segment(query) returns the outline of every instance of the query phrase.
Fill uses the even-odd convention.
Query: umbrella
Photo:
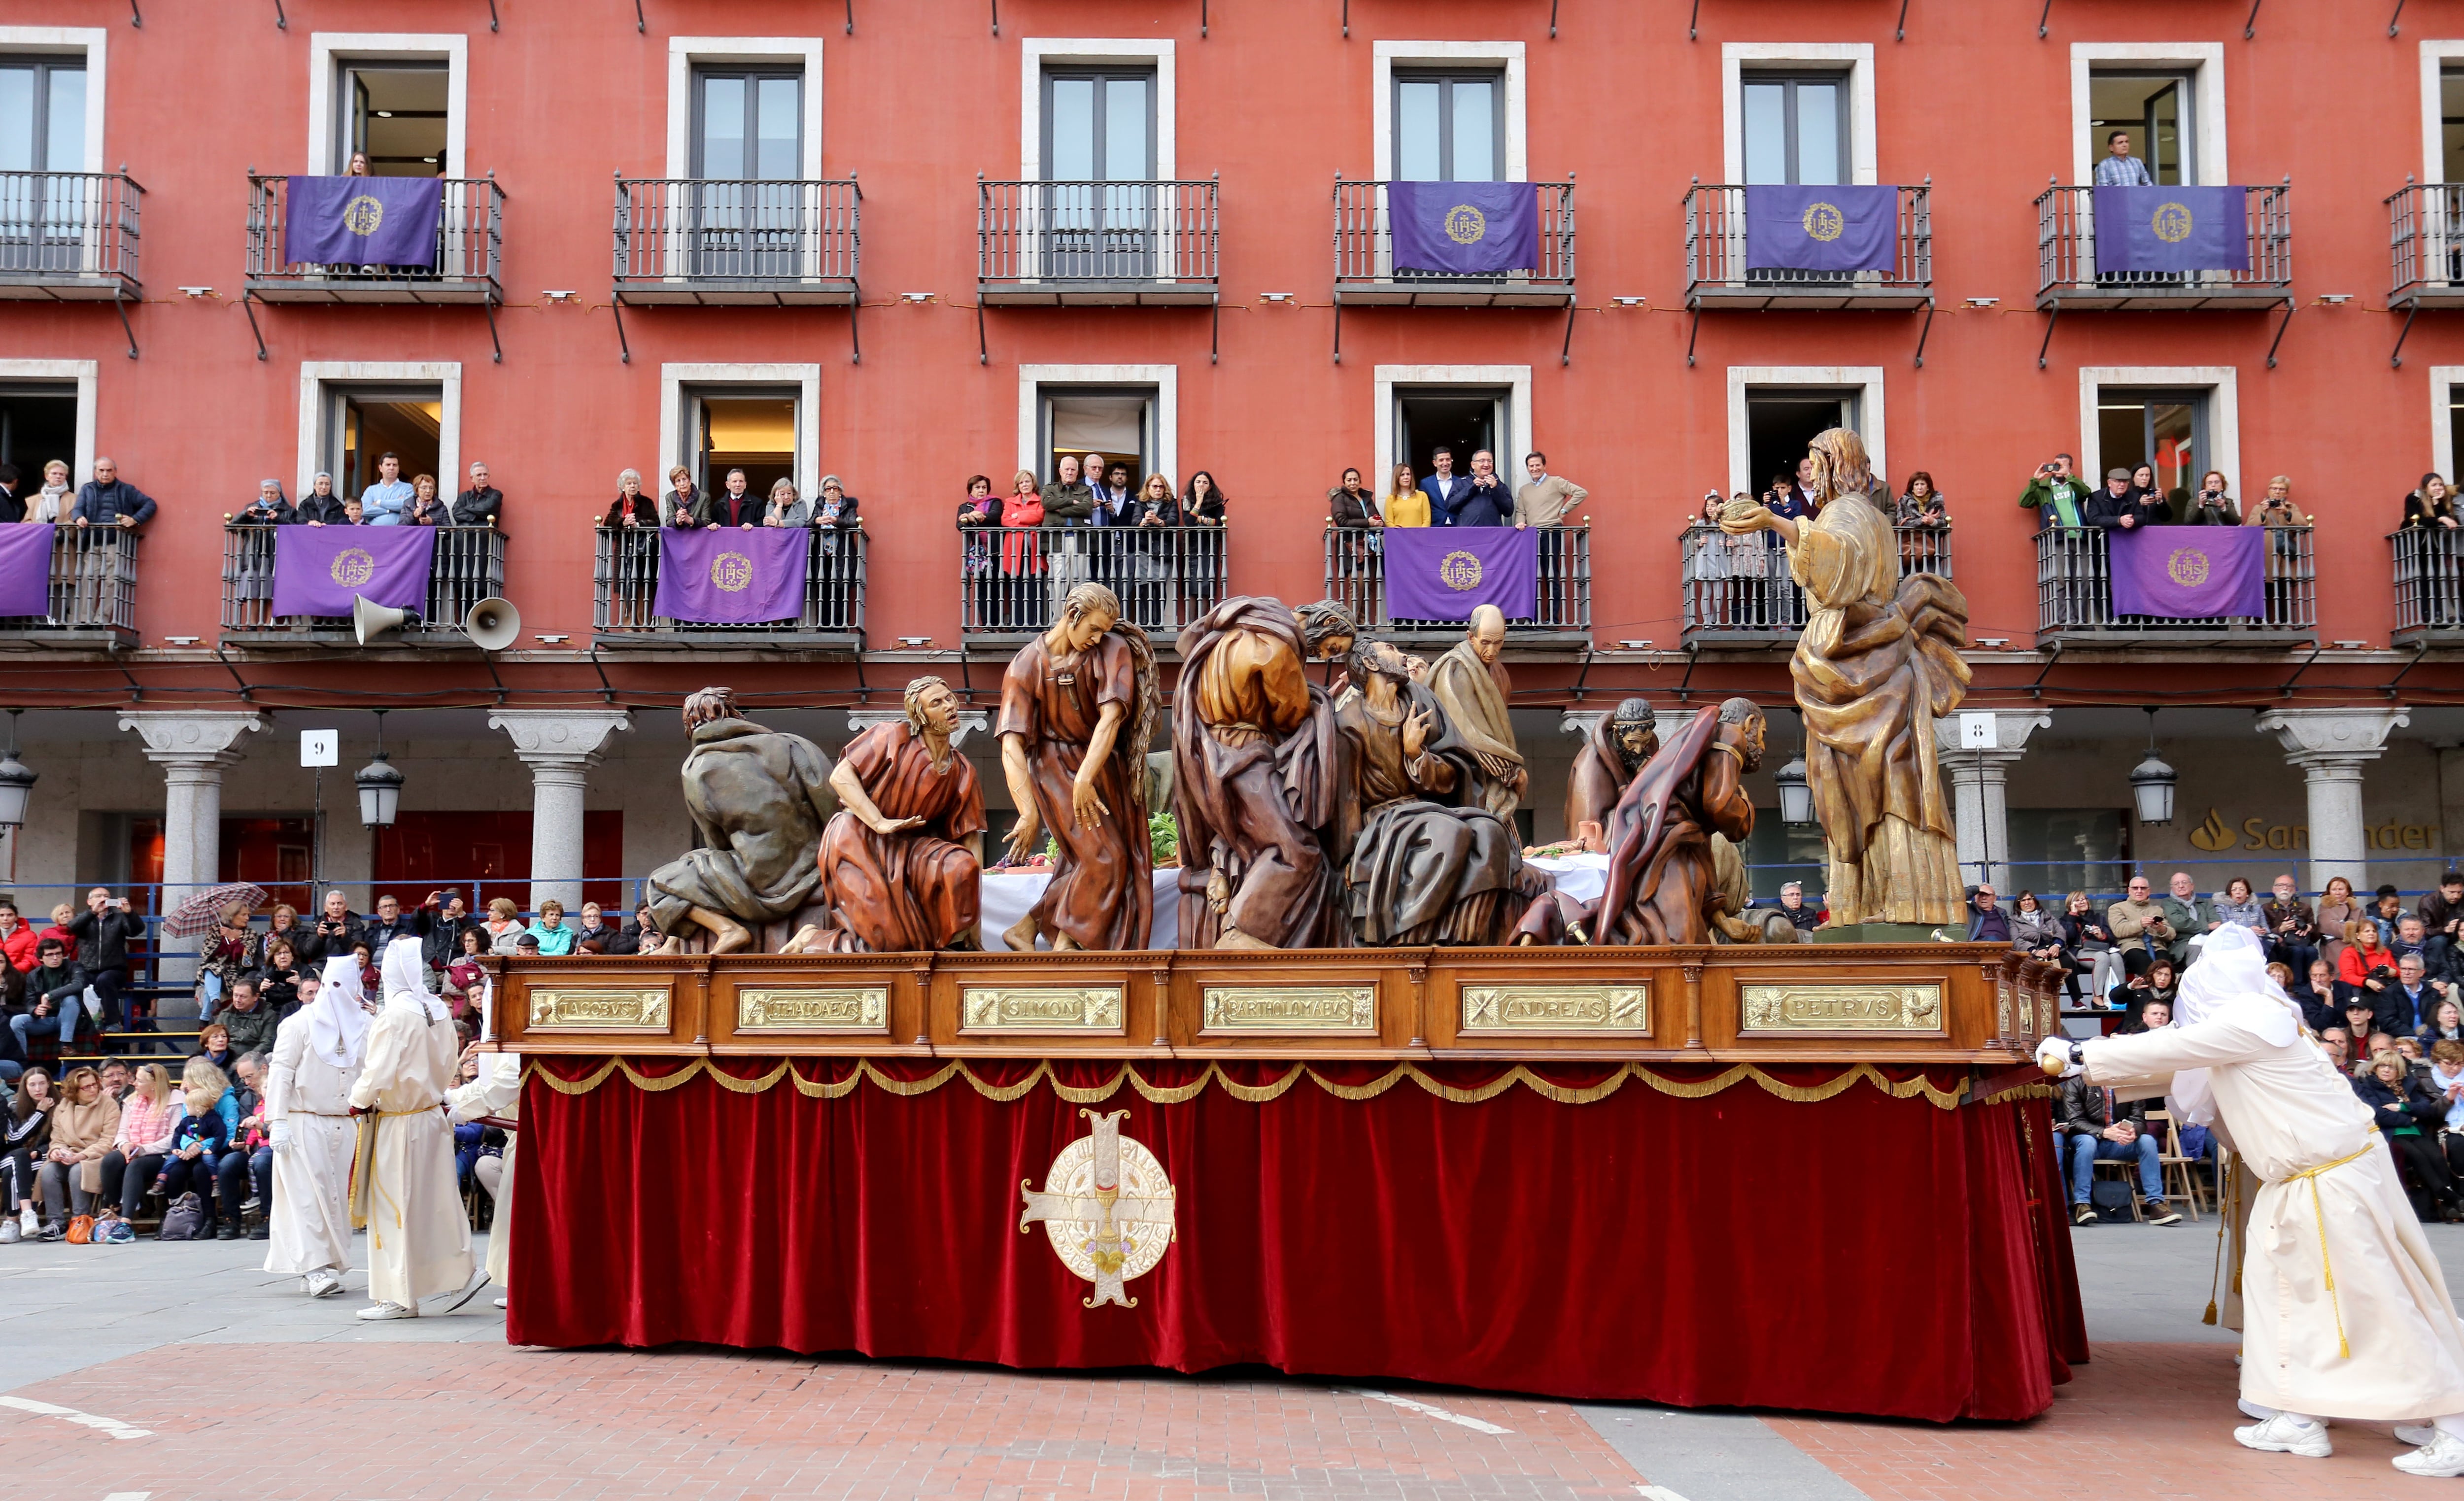
[[[235,905],[250,912],[265,900],[268,894],[262,887],[249,883],[233,883],[210,888],[191,894],[170,912],[162,924],[162,934],[173,938],[188,938],[208,933],[218,925],[224,913]]]

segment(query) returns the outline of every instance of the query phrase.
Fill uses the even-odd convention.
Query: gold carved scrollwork
[[[2012,1036],[2014,1017],[2013,1006],[2013,987],[2007,975],[1997,982],[1997,1035],[2006,1038]]]
[[[1651,1032],[1649,987],[1639,983],[1612,985],[1555,984],[1464,985],[1459,991],[1462,1034],[1595,1035],[1644,1036]]]
[[[742,989],[737,992],[737,1032],[856,1033],[886,1036],[889,1026],[889,987],[866,987]]]
[[[1119,986],[1083,987],[967,987],[960,989],[961,1032],[1087,1032],[1118,1035],[1125,1031],[1125,990]]]
[[[1377,1029],[1375,986],[1204,986],[1201,995],[1201,1034],[1374,1034]]]
[[[671,993],[667,988],[649,989],[593,988],[589,989],[534,989],[529,992],[528,1030],[611,1031],[666,1032],[670,1027]]]
[[[1838,1031],[1940,1034],[1945,1030],[1941,985],[1928,983],[1899,985],[1789,983],[1742,985],[1743,1032]]]

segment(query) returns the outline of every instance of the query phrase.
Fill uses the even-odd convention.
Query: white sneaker
[[[2393,1425],[2393,1435],[2400,1443],[2416,1447],[2429,1446],[2434,1443],[2438,1431],[2433,1424],[2398,1424]]]
[[[341,1288],[341,1280],[330,1270],[319,1269],[308,1274],[303,1281],[307,1296],[320,1298],[339,1292]]]
[[[25,1238],[33,1238],[40,1234],[40,1223],[33,1204],[30,1202],[21,1205],[19,1225],[21,1236]]]
[[[2395,1468],[2408,1473],[2429,1477],[2464,1477],[2464,1440],[2439,1429],[2431,1442],[2409,1453],[2395,1457],[2391,1462]]]
[[[2234,1439],[2244,1446],[2257,1450],[2286,1452],[2301,1457],[2323,1458],[2332,1455],[2332,1446],[2325,1424],[2302,1422],[2289,1414],[2279,1413],[2275,1417],[2254,1425],[2234,1429]]]
[[[435,1305],[432,1312],[439,1313],[451,1313],[468,1303],[490,1280],[484,1269],[473,1272],[464,1288],[456,1292],[439,1295],[430,1301]]]
[[[494,1303],[496,1308],[500,1310],[507,1310],[509,1306],[508,1298],[500,1296],[495,1299]]]
[[[21,1235],[18,1222],[13,1219],[0,1219],[0,1244],[14,1244],[20,1241]]]
[[[414,1318],[420,1316],[416,1307],[408,1307],[389,1302],[381,1302],[359,1312],[357,1316],[363,1320],[374,1321]]]

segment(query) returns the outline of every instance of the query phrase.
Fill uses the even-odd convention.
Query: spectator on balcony
[[[1128,526],[1135,524],[1135,497],[1131,489],[1129,470],[1126,465],[1116,462],[1103,472],[1100,483],[1094,478],[1098,471],[1091,467],[1087,470],[1094,502],[1093,524],[1099,527]]]
[[[1496,473],[1493,455],[1485,450],[1474,453],[1471,461],[1472,475],[1469,489],[1457,506],[1453,525],[1470,527],[1501,527],[1507,525],[1513,514],[1514,504],[1511,487]]]
[[[628,467],[620,472],[618,494],[604,517],[601,525],[610,528],[622,527],[656,529],[659,525],[658,509],[642,489],[642,477],[639,471]]]
[[[997,621],[988,616],[986,624],[1015,625],[1044,618],[1037,603],[1043,591],[1035,582],[1045,570],[1045,559],[1039,539],[1028,533],[1043,526],[1046,518],[1040,484],[1033,471],[1022,469],[1013,474],[1013,494],[1002,505],[1000,521],[1005,533],[1001,541],[1001,616]]]
[[[2163,506],[2161,513],[2151,515],[2145,524],[2174,525],[2188,497],[2187,492],[2167,493],[2160,488],[2153,466],[2142,462],[2132,470],[2130,487],[2133,497],[2143,502],[2152,498]]]
[[[704,524],[706,506],[693,482],[691,470],[680,464],[671,466],[667,475],[669,487],[661,501],[665,526],[682,529],[694,529]]]
[[[2117,467],[2107,471],[2106,485],[2088,498],[2083,519],[2088,526],[2124,532],[2169,523],[2169,510],[2161,498],[2140,495],[2131,484],[2131,471]]]
[[[414,488],[401,477],[399,456],[389,452],[381,454],[378,462],[379,481],[365,488],[360,497],[363,523],[369,525],[399,525],[405,522],[415,496]]]
[[[1512,516],[1515,529],[1536,526],[1547,527],[1561,525],[1566,517],[1588,498],[1588,491],[1565,478],[1548,474],[1546,455],[1536,451],[1526,455],[1527,482],[1516,491]]]
[[[2108,155],[2098,163],[2094,175],[2095,187],[2152,186],[2152,179],[2144,161],[2132,156],[2129,133],[2123,130],[2114,130],[2107,136]]]
[[[1382,529],[1385,523],[1375,497],[1370,494],[1362,483],[1360,471],[1351,466],[1342,470],[1339,485],[1327,493],[1331,525],[1340,529]]]
[[[2454,497],[2443,477],[2432,472],[2423,475],[2418,487],[2406,497],[2400,528],[2410,529],[2437,526],[2453,529],[2459,525]]]
[[[1895,503],[1893,517],[1895,527],[1919,527],[1940,530],[1948,528],[1946,499],[1936,488],[1929,472],[1918,471],[1910,475],[1906,493],[1901,496]]]
[[[764,503],[748,494],[749,479],[742,469],[731,469],[724,475],[722,491],[696,503],[693,513],[699,525],[750,529],[760,521]]]
[[[837,475],[825,475],[821,482],[819,504],[812,510],[811,524],[817,527],[856,528],[861,526],[859,498],[846,493],[843,480]]]
[[[19,522],[27,518],[28,507],[19,472],[14,465],[0,462],[0,524]]]
[[[2222,471],[2211,470],[2202,478],[2199,491],[2188,497],[2180,519],[2182,524],[2233,526],[2242,524],[2240,508],[2230,493],[2229,483]]]
[[[346,497],[343,502],[343,524],[358,526],[367,524],[364,508],[361,500],[355,497]]]
[[[443,524],[447,518],[446,510],[439,498],[437,481],[433,475],[422,473],[412,478],[413,498],[406,519],[406,523],[431,526]]]
[[[804,528],[812,523],[812,508],[799,497],[797,488],[789,477],[782,476],[774,482],[760,522],[765,527],[789,528]]]
[[[1168,477],[1158,471],[1148,476],[1137,498],[1136,525],[1145,528],[1173,528],[1185,524],[1182,501],[1174,493]]]
[[[1210,471],[1200,470],[1192,474],[1184,489],[1183,513],[1186,524],[1213,527],[1225,525],[1224,497]]]
[[[1456,517],[1458,510],[1470,494],[1471,480],[1468,475],[1457,475],[1453,471],[1454,459],[1450,449],[1441,446],[1432,450],[1433,475],[1420,482],[1420,489],[1431,500],[1431,525],[1443,527],[1457,524]]]
[[[2085,491],[2073,472],[2074,457],[2067,453],[2057,453],[2036,470],[2017,501],[2021,507],[2038,512],[2038,530],[2050,528],[2077,529],[2084,524]]]
[[[1041,497],[1044,510],[1043,526],[1060,528],[1092,525],[1095,505],[1092,488],[1081,480],[1082,467],[1078,456],[1066,454],[1058,461],[1056,480],[1041,489]]]
[[[43,472],[43,482],[39,490],[28,497],[23,521],[35,523],[58,523],[66,517],[72,504],[69,467],[65,462],[56,459],[46,462]]]
[[[1425,527],[1431,524],[1431,509],[1429,497],[1417,482],[1413,469],[1409,464],[1397,463],[1391,472],[1389,490],[1381,498],[1379,507],[1388,527]]]
[[[456,497],[451,509],[450,524],[456,526],[495,526],[500,521],[504,494],[489,484],[489,471],[484,461],[474,461],[468,466],[470,485]]]
[[[272,525],[286,524],[295,520],[297,513],[287,500],[277,480],[270,478],[261,480],[256,496],[245,509],[231,519],[231,525]]]
[[[962,535],[962,572],[977,599],[977,618],[980,624],[996,624],[1000,541],[986,538],[1002,525],[1003,502],[992,494],[991,478],[979,473],[967,480],[966,496],[957,508],[956,522]]]
[[[2290,498],[2290,477],[2280,475],[2271,479],[2263,498],[2249,509],[2244,524],[2276,527],[2299,527],[2311,525],[2309,519]]]
[[[78,489],[71,520],[78,527],[109,525],[134,529],[154,518],[157,502],[120,477],[115,460],[100,456],[94,462],[94,478]]]
[[[295,508],[294,519],[297,523],[315,526],[347,523],[348,519],[345,502],[334,493],[334,482],[330,474],[320,471],[312,479],[311,491]]]

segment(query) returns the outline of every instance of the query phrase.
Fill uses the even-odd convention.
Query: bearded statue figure
[[[1795,697],[1804,717],[1808,774],[1827,849],[1829,925],[1868,922],[1935,925],[1960,921],[1964,906],[1955,838],[1937,761],[1932,721],[1953,711],[1964,697],[1970,672],[1959,653],[1967,639],[1967,602],[1947,579],[1928,573],[1899,577],[1899,551],[1889,519],[1879,506],[1864,446],[1854,430],[1833,428],[1810,445],[1818,510],[1811,519],[1791,520],[1755,502],[1729,502],[1719,523],[1730,535],[1773,530],[1784,541],[1792,575],[1804,591],[1810,615],[1791,663]]]
[[[1584,823],[1596,824],[1605,832],[1609,815],[1634,776],[1660,750],[1655,713],[1647,699],[1630,696],[1593,725],[1570,770],[1564,812],[1567,838],[1577,837]]]

